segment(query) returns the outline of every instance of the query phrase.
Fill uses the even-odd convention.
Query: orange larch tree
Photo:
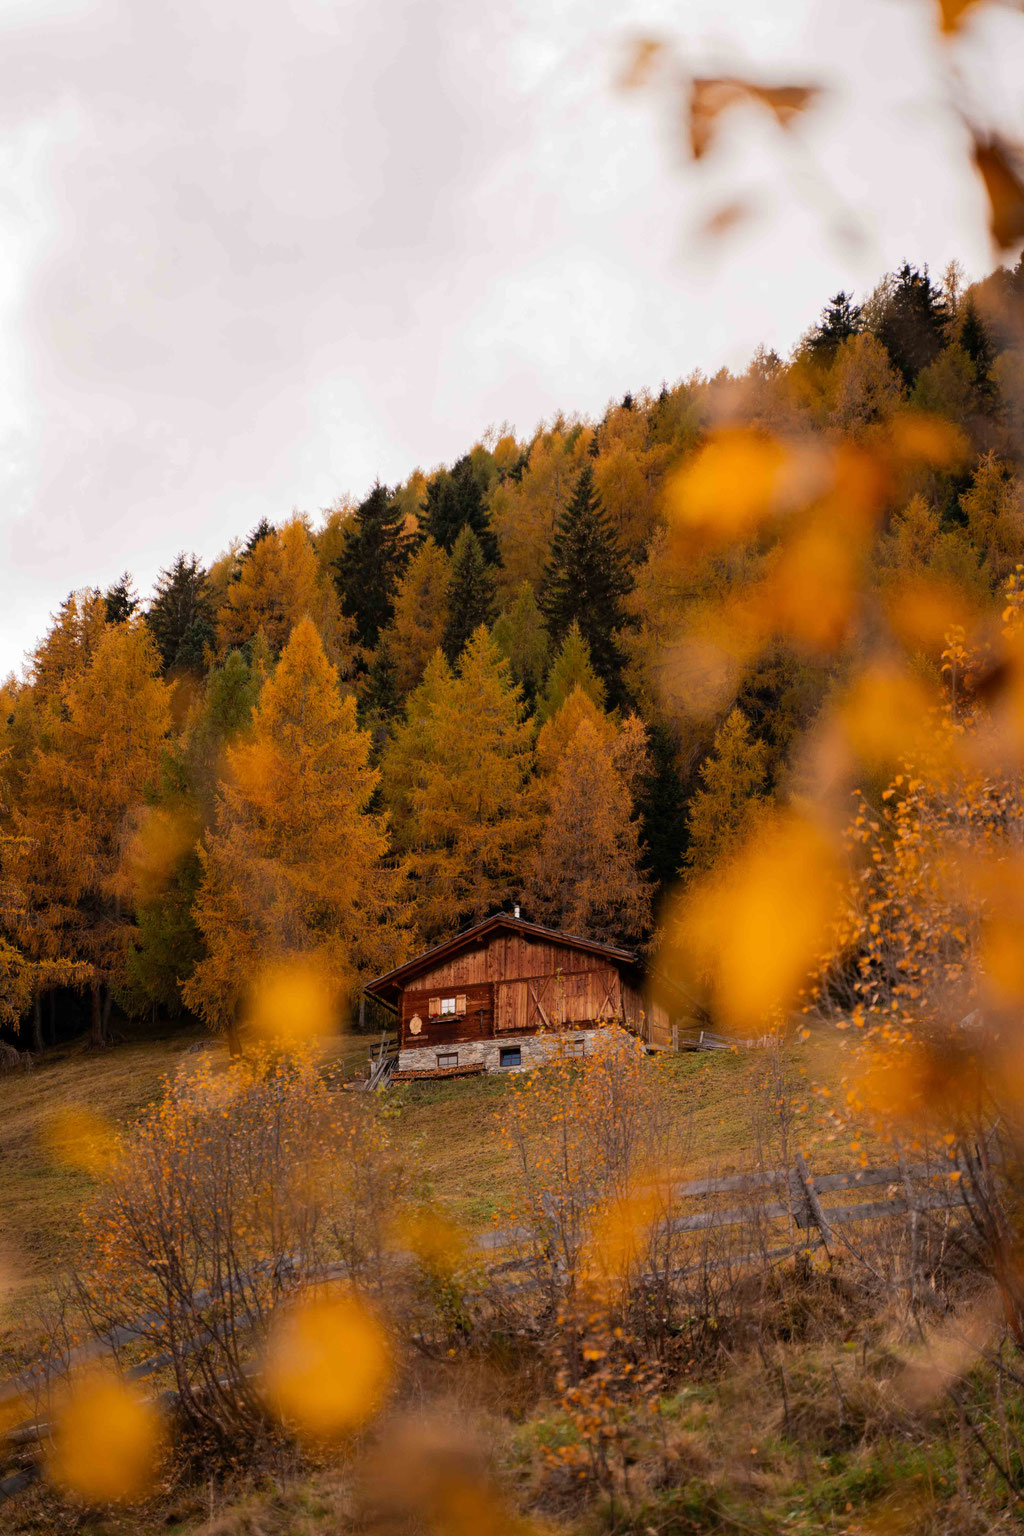
[[[140,619],[106,627],[87,665],[65,690],[60,714],[53,714],[41,728],[14,820],[19,845],[11,864],[11,876],[25,897],[20,938],[45,984],[88,976],[92,995],[92,1039],[96,1045],[105,1041],[113,986],[122,982],[132,931],[130,890],[126,856],[134,824],[148,790],[155,782],[170,721],[170,690],[160,677],[160,659],[148,627]]]
[[[337,669],[329,662],[315,624],[305,618],[295,626],[272,677],[265,683],[247,737],[228,747],[214,830],[208,835],[201,853],[203,873],[195,914],[208,951],[183,991],[186,1002],[213,1026],[232,1028],[237,1008],[268,966],[295,959],[316,965],[339,1004],[347,1000],[360,979],[399,961],[406,938],[397,916],[398,875],[390,862],[386,819],[369,808],[380,775],[369,766],[369,735],[357,727],[355,701],[340,694]]]

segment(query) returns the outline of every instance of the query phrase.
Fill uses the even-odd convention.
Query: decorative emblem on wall
[[[409,1021],[409,1030],[412,1035],[418,1035],[422,1029],[422,1020],[418,1014],[414,1014]]]

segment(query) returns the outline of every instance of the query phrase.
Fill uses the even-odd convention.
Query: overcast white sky
[[[65,594],[80,584],[105,585],[129,567],[143,592],[181,547],[212,557],[264,515],[276,520],[455,457],[490,425],[509,421],[523,434],[557,410],[599,413],[610,398],[702,369],[743,365],[759,341],[786,352],[839,285],[862,291],[905,257],[941,269],[955,255],[977,276],[990,266],[979,190],[965,172],[962,139],[941,106],[939,53],[930,36],[931,0],[522,0],[215,0],[0,0],[0,674],[17,666]],[[668,88],[626,98],[611,88],[626,38],[641,32],[671,37],[698,72],[747,70],[766,79],[816,80],[832,89],[789,147],[757,115],[737,114],[717,151],[697,168],[685,166],[674,136],[678,103]],[[1021,129],[1022,17],[980,13],[959,53],[978,115]],[[700,235],[706,217],[736,194],[752,196],[757,212],[719,244]],[[859,246],[841,238],[842,203],[867,232]]]

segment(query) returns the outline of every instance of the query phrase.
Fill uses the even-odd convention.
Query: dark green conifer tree
[[[554,533],[539,602],[553,642],[559,644],[575,620],[588,646],[592,665],[607,687],[611,704],[622,701],[622,656],[614,633],[624,625],[622,598],[633,587],[629,569],[594,485],[592,466],[588,464],[580,475],[573,498],[560,515]]]
[[[454,545],[447,597],[449,617],[445,628],[442,645],[446,658],[454,664],[470,638],[481,625],[490,626],[495,617],[495,584],[491,566],[487,563],[480,541],[470,527],[464,526]]]
[[[358,641],[370,651],[376,646],[381,630],[390,623],[394,612],[394,595],[416,541],[406,533],[404,513],[387,488],[378,482],[357,509],[348,525],[343,550],[334,563],[334,577],[343,611],[354,619]]]
[[[124,623],[134,614],[139,605],[139,601],[130,572],[125,571],[116,583],[112,584],[104,594],[105,616],[108,623]]]
[[[250,533],[244,545],[237,555],[234,568],[231,574],[231,581],[240,580],[241,570],[246,561],[260,542],[269,536],[275,531],[273,525],[264,515]]]
[[[650,767],[637,796],[637,807],[642,829],[642,841],[646,848],[645,865],[660,892],[675,880],[682,861],[687,835],[687,805],[685,784],[679,768],[677,745],[669,729],[662,723],[648,725],[648,751]]]
[[[487,561],[493,564],[498,563],[497,543],[484,502],[486,485],[470,455],[465,455],[454,464],[451,470],[441,470],[428,485],[422,522],[424,529],[450,554],[462,529],[468,526],[477,537]]]
[[[895,275],[894,284],[877,326],[878,339],[886,346],[890,359],[908,387],[913,385],[918,375],[939,353],[944,343],[948,312],[941,289],[931,282],[926,266],[922,272],[905,262]]]
[[[386,634],[380,637],[368,670],[363,698],[366,717],[382,722],[389,722],[398,714],[401,703],[397,680],[397,669],[392,649],[388,638]]]
[[[972,296],[968,295],[961,308],[961,314],[958,343],[974,365],[977,384],[983,395],[994,393],[990,373],[994,357],[994,348],[984,323],[980,318]]]
[[[156,581],[154,594],[146,614],[146,619],[159,648],[165,673],[184,670],[199,672],[204,668],[204,649],[214,643],[213,613],[205,568],[195,554],[187,555],[181,552],[171,566],[161,572]]]
[[[812,354],[824,361],[830,361],[840,344],[863,329],[861,307],[853,303],[852,295],[841,290],[829,300],[822,312],[821,319],[809,336],[807,344]]]

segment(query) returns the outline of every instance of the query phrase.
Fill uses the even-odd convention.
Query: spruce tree
[[[822,312],[821,319],[808,338],[807,344],[812,354],[826,361],[831,360],[840,344],[863,329],[862,309],[853,303],[852,295],[841,290],[830,299]]]
[[[895,275],[895,281],[885,303],[875,332],[887,350],[893,364],[908,387],[913,385],[919,373],[937,356],[943,345],[948,315],[942,291],[931,281],[926,267],[922,272],[905,262]]]
[[[159,573],[152,599],[146,613],[146,621],[157,643],[165,674],[175,671],[198,671],[202,670],[205,647],[212,646],[214,637],[213,616],[206,571],[196,555],[181,552],[171,566]]]
[[[980,318],[972,296],[968,295],[961,309],[958,343],[974,365],[976,383],[983,400],[992,399],[996,392],[990,373],[995,354],[993,345],[984,322]]]
[[[448,615],[443,637],[443,650],[451,663],[456,661],[471,637],[481,625],[489,626],[494,619],[495,597],[495,583],[491,568],[487,564],[480,542],[470,526],[464,526],[458,536],[452,554],[447,594]]]
[[[369,651],[376,646],[381,631],[393,618],[395,592],[411,553],[413,541],[405,530],[404,513],[387,488],[378,482],[356,510],[348,525],[342,551],[333,564],[334,578],[343,611],[354,620],[358,642]]]
[[[489,563],[498,563],[498,548],[485,505],[485,484],[470,455],[465,455],[448,470],[440,470],[428,484],[422,525],[439,546],[451,554],[462,528],[469,527],[476,535]]]
[[[647,850],[646,865],[657,887],[662,890],[677,877],[686,840],[686,794],[677,759],[677,746],[669,729],[664,724],[654,723],[648,727],[648,748],[652,768],[638,791],[637,805],[641,821],[643,841]]]
[[[622,697],[621,672],[623,658],[614,634],[624,623],[622,598],[633,586],[628,567],[594,485],[592,466],[588,464],[580,475],[573,498],[561,514],[556,525],[539,601],[553,640],[558,644],[576,620],[589,649],[593,667],[606,685],[613,703]]]
[[[109,587],[104,594],[105,616],[108,623],[124,623],[134,614],[140,604],[130,572],[125,571],[117,581]]]
[[[379,749],[381,741],[386,735],[388,725],[398,713],[400,702],[395,661],[388,635],[384,633],[380,637],[367,673],[362,695],[362,708],[365,727],[370,730],[375,749]]]
[[[237,555],[230,579],[234,581],[239,580],[246,562],[261,542],[275,532],[274,526],[264,515],[249,534],[245,543]]]

